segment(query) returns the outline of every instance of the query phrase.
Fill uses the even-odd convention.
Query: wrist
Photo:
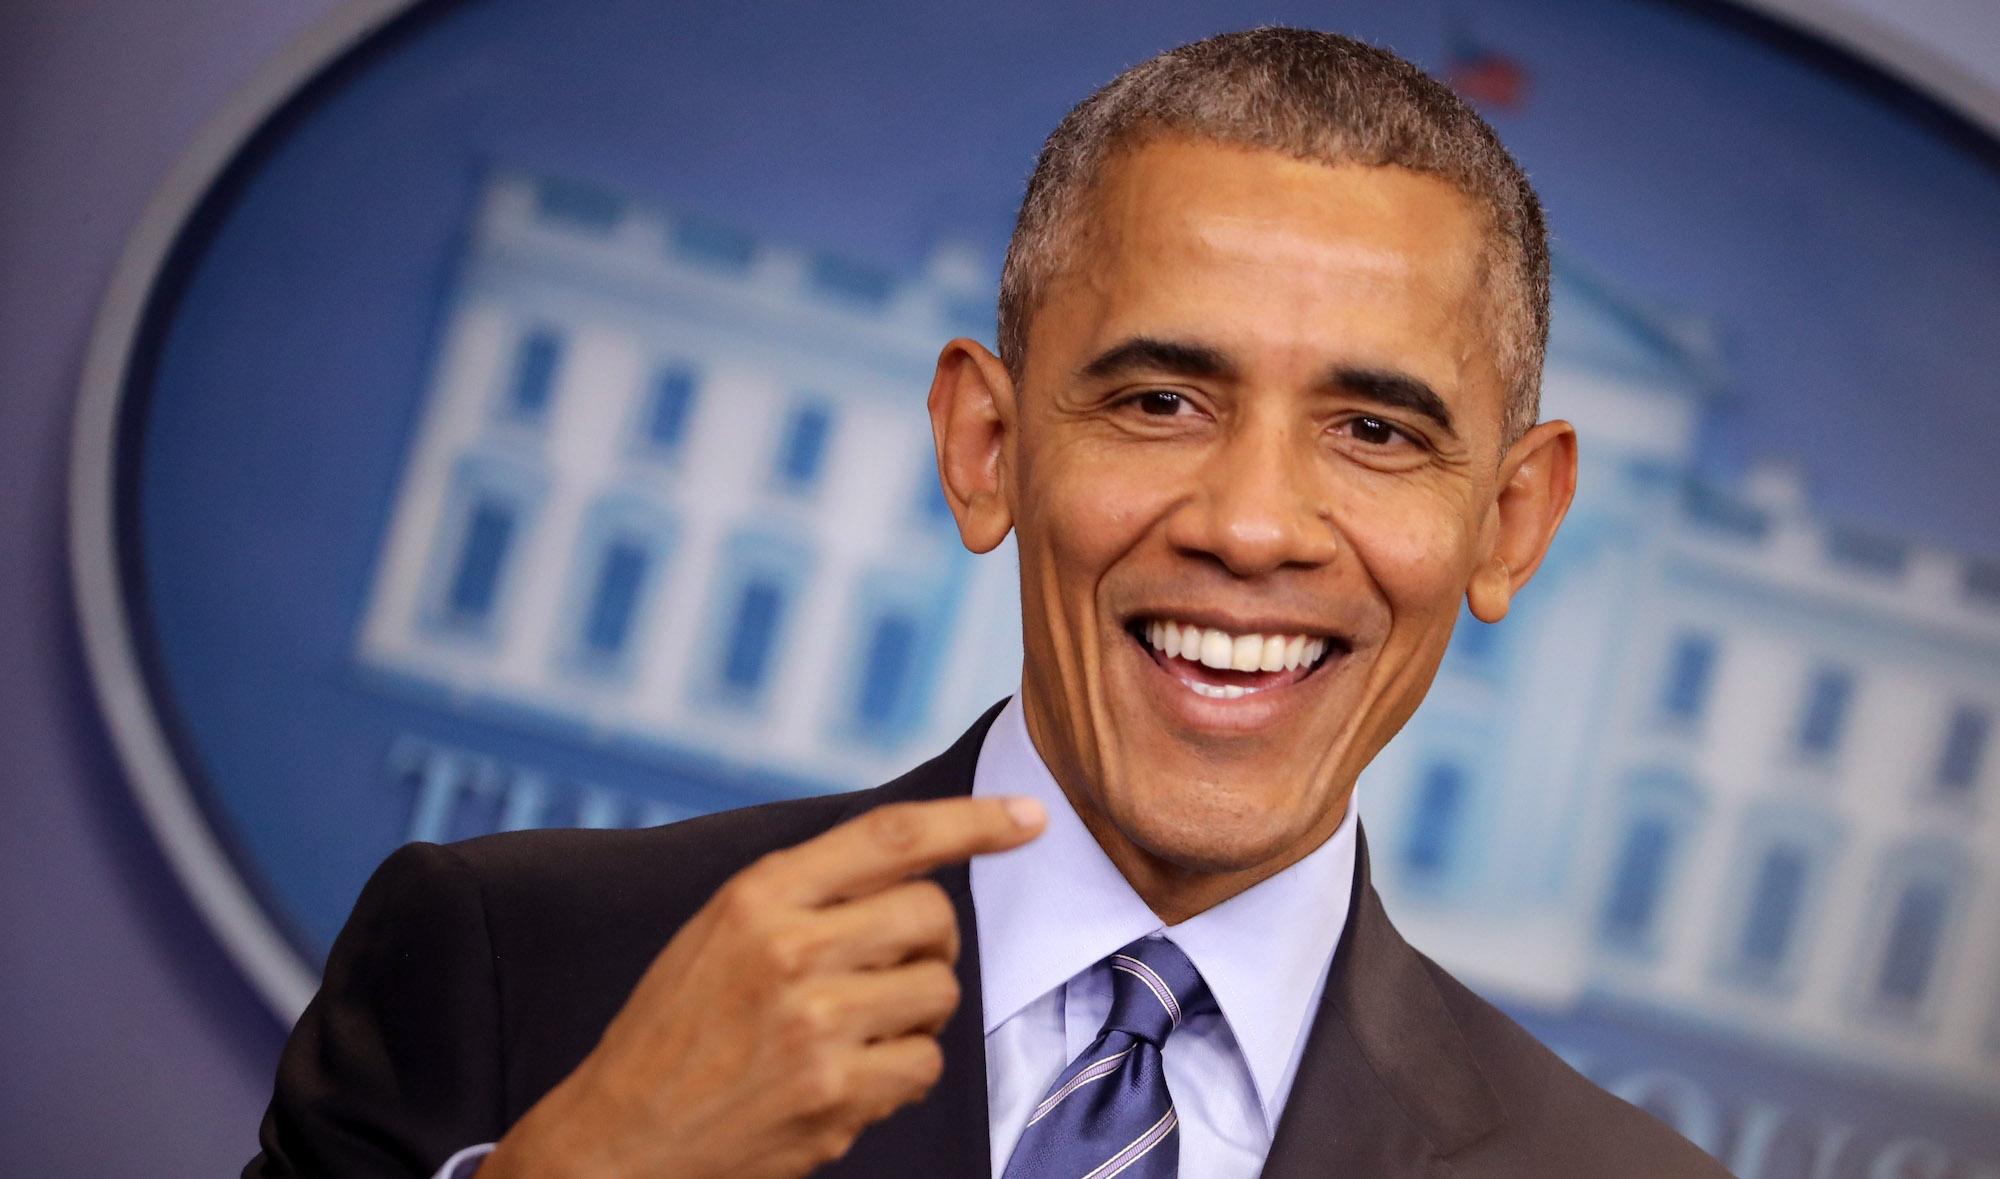
[[[608,1173],[601,1136],[593,1136],[588,1128],[592,1123],[587,1103],[579,1109],[570,1091],[571,1081],[566,1081],[539,1100],[500,1140],[478,1171],[478,1179],[560,1179]]]

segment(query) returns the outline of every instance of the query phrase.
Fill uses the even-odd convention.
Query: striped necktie
[[[1172,1179],[1178,1171],[1177,1119],[1166,1082],[1161,1049],[1167,1037],[1180,1024],[1183,1012],[1204,1004],[1208,991],[1197,969],[1181,950],[1163,937],[1147,937],[1131,943],[1105,960],[1112,972],[1113,996],[1110,1012],[1096,1040],[1065,1069],[1032,1113],[1005,1169],[1003,1179]]]

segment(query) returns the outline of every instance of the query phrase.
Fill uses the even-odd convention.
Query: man
[[[937,759],[872,792],[763,806],[641,832],[536,832],[398,851],[369,884],[287,1049],[253,1175],[459,1171],[514,1175],[1048,1175],[1712,1175],[1721,1169],[1662,1125],[1598,1090],[1397,937],[1372,890],[1352,796],[1357,775],[1417,708],[1440,661],[1460,602],[1495,623],[1537,567],[1571,500],[1577,452],[1567,423],[1535,423],[1548,305],[1546,241],[1536,197],[1488,127],[1438,84],[1390,54],[1329,34],[1270,28],[1204,40],[1133,68],[1071,112],[1044,147],[1010,247],[1000,297],[1000,356],[962,338],[944,346],[929,400],[943,485],[965,543],[980,553],[1018,537],[1025,658],[1021,689]]]

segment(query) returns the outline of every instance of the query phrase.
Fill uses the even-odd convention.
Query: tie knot
[[[1113,999],[1104,1030],[1118,1030],[1160,1045],[1182,1020],[1184,1013],[1201,1005],[1208,991],[1196,967],[1176,945],[1163,937],[1139,938],[1105,960],[1112,971]]]

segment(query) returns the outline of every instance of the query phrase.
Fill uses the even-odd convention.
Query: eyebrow
[[[1201,344],[1135,335],[1101,352],[1080,370],[1083,377],[1098,380],[1124,376],[1139,372],[1160,372],[1205,379],[1234,379],[1239,373],[1236,365],[1223,350]],[[1423,380],[1402,371],[1358,366],[1335,366],[1321,378],[1320,387],[1341,391],[1385,408],[1399,409],[1429,418],[1442,430],[1456,437],[1452,414],[1443,399]]]
[[[1165,372],[1190,377],[1225,379],[1236,376],[1236,367],[1222,351],[1206,346],[1137,335],[1127,339],[1099,354],[1080,370],[1082,377],[1101,379],[1143,371]]]
[[[1429,418],[1443,431],[1456,435],[1451,413],[1443,400],[1427,382],[1406,373],[1390,370],[1340,366],[1330,371],[1322,383],[1324,387],[1335,388],[1387,408],[1401,409]]]

